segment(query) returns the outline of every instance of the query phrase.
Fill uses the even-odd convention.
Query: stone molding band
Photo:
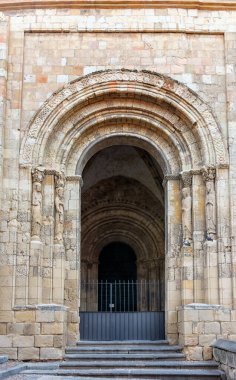
[[[162,8],[181,8],[188,9],[211,10],[236,10],[236,1],[226,1],[222,0],[218,2],[214,0],[185,0],[181,1],[175,0],[119,0],[112,1],[108,0],[95,0],[91,1],[83,0],[71,0],[69,1],[63,0],[0,0],[0,11],[9,10],[40,8],[92,8]]]

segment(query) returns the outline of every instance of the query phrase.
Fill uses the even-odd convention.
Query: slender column
[[[43,303],[48,304],[53,303],[53,267],[54,245],[54,219],[55,221],[54,212],[54,184],[55,170],[45,170],[44,189],[43,214],[44,224],[43,229],[44,233],[43,238],[44,250],[43,254],[42,271],[42,280],[43,286],[42,293]]]
[[[179,263],[180,261],[180,253],[181,221],[181,196],[179,176],[170,175],[165,177],[163,184],[165,188],[166,212],[166,255],[165,253],[166,261],[165,267],[166,289],[165,305],[166,314],[166,330],[168,338],[172,343],[176,343],[178,340],[177,315],[177,307],[181,305],[181,288],[180,290],[181,276]]]
[[[65,196],[65,201],[64,205],[65,209],[65,217],[64,232],[66,261],[65,280],[65,305],[69,307],[68,318],[68,340],[66,344],[75,345],[78,338],[80,295],[80,244],[81,222],[81,192],[82,180],[81,176],[74,176],[66,177]]]
[[[192,172],[181,172],[182,186],[182,231],[183,235],[181,253],[181,282],[182,300],[181,304],[187,304],[192,303],[194,299],[193,288],[193,259],[192,230]]]
[[[205,260],[204,264],[205,292],[205,302],[211,304],[219,304],[218,277],[218,259],[217,255],[216,226],[216,207],[215,184],[215,177],[216,173],[215,168],[204,168],[202,171],[203,178],[205,182],[205,215],[206,225],[204,249],[204,254]]]
[[[199,170],[192,171],[193,176],[192,181],[192,214],[193,222],[192,220],[193,228],[193,262],[194,294],[194,302],[199,303],[205,303],[204,280],[204,256],[203,243],[205,239],[205,189],[201,171]]]
[[[31,233],[31,244],[30,249],[29,272],[29,304],[35,304],[42,303],[42,281],[41,270],[42,266],[43,244],[41,239],[42,225],[43,220],[42,213],[43,199],[42,184],[44,179],[45,173],[45,169],[42,167],[36,167],[32,172],[32,206]]]
[[[64,235],[64,198],[65,178],[64,174],[60,172],[56,172],[54,178],[54,182],[55,186],[54,193],[54,202],[55,222],[54,226],[55,230],[54,237],[53,265],[53,303],[62,304],[64,303],[64,294],[65,260]]]

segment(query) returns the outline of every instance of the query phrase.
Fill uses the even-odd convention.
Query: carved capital
[[[212,181],[214,181],[216,176],[216,168],[214,167],[204,167],[202,170],[202,175],[205,182]]]
[[[182,182],[183,188],[191,187],[192,185],[192,175],[193,175],[191,171],[187,172],[184,172],[180,173]]]
[[[46,169],[45,172],[46,175],[57,175],[59,172],[57,170],[53,169]]]
[[[165,175],[164,179],[162,183],[163,187],[165,187],[168,181],[171,180],[179,180],[180,178],[180,176],[178,175],[172,174],[168,174],[170,175]]]
[[[45,168],[43,167],[38,167],[32,170],[32,179],[33,183],[36,182],[42,183],[43,180],[45,175]]]
[[[73,176],[68,176],[66,177],[66,181],[73,182],[79,182],[82,188],[83,184],[83,180],[81,175],[75,175]]]

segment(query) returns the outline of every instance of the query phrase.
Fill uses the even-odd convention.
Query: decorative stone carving
[[[165,175],[164,179],[162,183],[162,186],[165,187],[168,181],[171,180],[179,180],[180,178],[180,176],[178,174],[174,175],[176,174],[172,174],[168,175]]]
[[[65,178],[63,173],[58,173],[55,177],[55,242],[59,244],[62,244],[63,240],[64,218],[64,196]]]
[[[192,237],[192,199],[191,195],[192,177],[192,173],[190,172],[183,172],[182,174],[181,172],[181,177],[183,185],[182,192],[182,219],[183,241],[183,245],[185,246],[189,246],[191,245]]]
[[[203,168],[202,172],[203,178],[206,184],[206,199],[205,203],[206,225],[206,239],[210,241],[211,241],[215,240],[216,236],[216,204],[215,185],[215,181],[216,171],[214,167],[211,167],[207,168]]]
[[[166,96],[166,88],[175,98],[177,94],[179,104],[190,105],[196,110],[196,116],[198,112],[204,120],[207,128],[212,139],[214,149],[212,151],[215,155],[215,162],[218,164],[223,164],[228,162],[227,152],[225,148],[221,132],[211,112],[211,108],[184,85],[166,76],[155,73],[144,71],[137,71],[122,69],[124,70],[109,70],[92,73],[84,77],[79,78],[75,81],[64,86],[62,90],[55,93],[44,103],[39,111],[32,121],[29,129],[26,133],[26,137],[20,155],[22,164],[31,163],[33,154],[39,154],[38,149],[40,147],[39,136],[41,136],[43,128],[50,128],[47,124],[46,120],[52,118],[54,113],[58,115],[58,108],[64,110],[63,103],[66,99],[73,103],[75,96],[80,92],[82,97],[85,91],[87,97],[100,91],[100,83],[103,87],[105,83],[114,82],[121,83],[125,82],[136,83],[143,86],[143,91],[145,91],[147,85],[152,86],[152,90],[162,94],[162,96]],[[204,140],[199,140],[199,149],[203,151],[207,151]],[[200,132],[201,127],[198,123],[198,116],[195,121],[193,119],[193,124],[196,123],[196,127]],[[208,157],[205,157],[205,162],[208,162]],[[129,91],[133,91],[131,85]],[[63,117],[63,110],[60,117]],[[87,91],[89,86],[91,90]]]
[[[41,231],[42,223],[42,184],[44,177],[45,173],[45,169],[42,167],[38,167],[32,171],[32,180],[33,184],[32,195],[32,225],[31,230],[32,240],[40,240]]]

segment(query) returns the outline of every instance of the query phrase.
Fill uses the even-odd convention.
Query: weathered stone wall
[[[173,342],[179,340],[189,351],[198,346],[199,359],[211,357],[206,347],[216,337],[232,322],[227,338],[234,336],[234,311],[229,311],[230,319],[225,321],[214,310],[210,320],[203,320],[205,332],[195,332],[194,327],[186,324],[188,309],[179,311],[179,331],[176,307],[194,302],[222,305],[232,310],[236,308],[235,260],[236,180],[236,96],[236,11],[184,9],[37,9],[20,11],[6,10],[0,17],[0,178],[1,199],[0,228],[0,299],[0,345],[12,358],[27,359],[27,347],[35,347],[35,358],[44,358],[43,347],[39,345],[39,340],[49,345],[48,359],[62,355],[64,349],[53,345],[58,333],[53,330],[43,334],[43,321],[37,321],[37,306],[28,313],[33,316],[24,321],[17,321],[19,312],[13,308],[20,306],[57,303],[67,306],[67,344],[75,344],[78,332],[78,321],[80,262],[80,177],[75,175],[75,158],[101,135],[108,136],[119,130],[129,136],[137,132],[165,152],[165,158],[174,168],[165,181],[167,223],[166,232],[166,314],[168,338]],[[27,143],[33,142],[37,133],[33,118],[40,107],[52,94],[79,76],[100,70],[124,68],[150,70],[166,75],[185,84],[198,94],[192,95],[170,79],[164,79],[164,89],[155,92],[157,101],[146,99],[137,86],[135,96],[130,95],[133,110],[140,110],[138,117],[121,121],[118,110],[114,123],[102,115],[104,109],[131,107],[124,92],[131,91],[131,81],[118,91],[118,74],[108,84],[110,92],[119,91],[120,100],[106,94],[94,105],[103,86],[86,96],[86,81],[95,86],[93,79],[85,79],[83,86],[77,83],[78,92],[83,90],[84,104],[77,102],[74,110],[71,103],[73,86],[66,88],[63,94],[58,95],[54,105],[46,104],[39,118],[45,128],[39,133],[35,158],[23,161],[19,152],[27,136],[30,123],[32,127]],[[215,166],[214,179],[204,174],[204,157],[208,156],[207,165],[216,165],[209,143],[199,149],[201,139],[210,141],[212,118],[207,113],[208,105],[216,117],[226,149],[229,153],[229,165]],[[79,142],[67,161],[56,159],[73,143],[63,141],[83,118],[88,122],[86,115],[94,121],[94,126],[82,136],[73,135]],[[214,232],[207,224],[206,207],[206,182],[210,182],[211,191],[215,194],[217,221]],[[182,236],[184,187],[192,203],[190,243],[186,234],[184,248]],[[56,207],[55,199],[59,186],[56,182],[59,173],[67,170],[68,163],[68,171],[64,191],[64,224]],[[31,172],[45,161],[52,166],[46,168],[41,190],[35,190]],[[32,324],[32,332],[23,339],[24,330],[8,330],[13,323]],[[155,116],[159,123],[164,122],[165,128],[158,125],[147,128],[150,118],[142,119],[146,111]],[[187,168],[191,177],[191,186],[180,179],[179,173]],[[35,206],[32,197],[34,190],[42,195],[43,205],[37,196]],[[68,114],[59,117],[60,110],[52,108],[59,103],[62,110],[68,110]],[[51,137],[49,125],[56,121],[55,132]],[[35,226],[32,231],[32,215],[39,213]],[[217,326],[213,334],[207,330],[211,323]],[[192,310],[198,324],[200,310]],[[195,109],[188,110],[190,97]],[[58,153],[54,156],[54,147],[58,141]],[[52,109],[50,122],[45,118]],[[48,340],[43,341],[43,335],[49,335]],[[160,91],[162,103],[156,94]],[[100,84],[107,80],[101,76]],[[100,114],[98,118],[94,117],[95,111]],[[38,224],[40,232],[36,241]],[[60,325],[60,335],[65,334]],[[202,129],[198,134],[198,122]],[[43,144],[48,133],[47,144]],[[191,156],[192,151],[200,153]],[[173,101],[178,98],[179,105]],[[222,311],[225,318],[228,314]]]

